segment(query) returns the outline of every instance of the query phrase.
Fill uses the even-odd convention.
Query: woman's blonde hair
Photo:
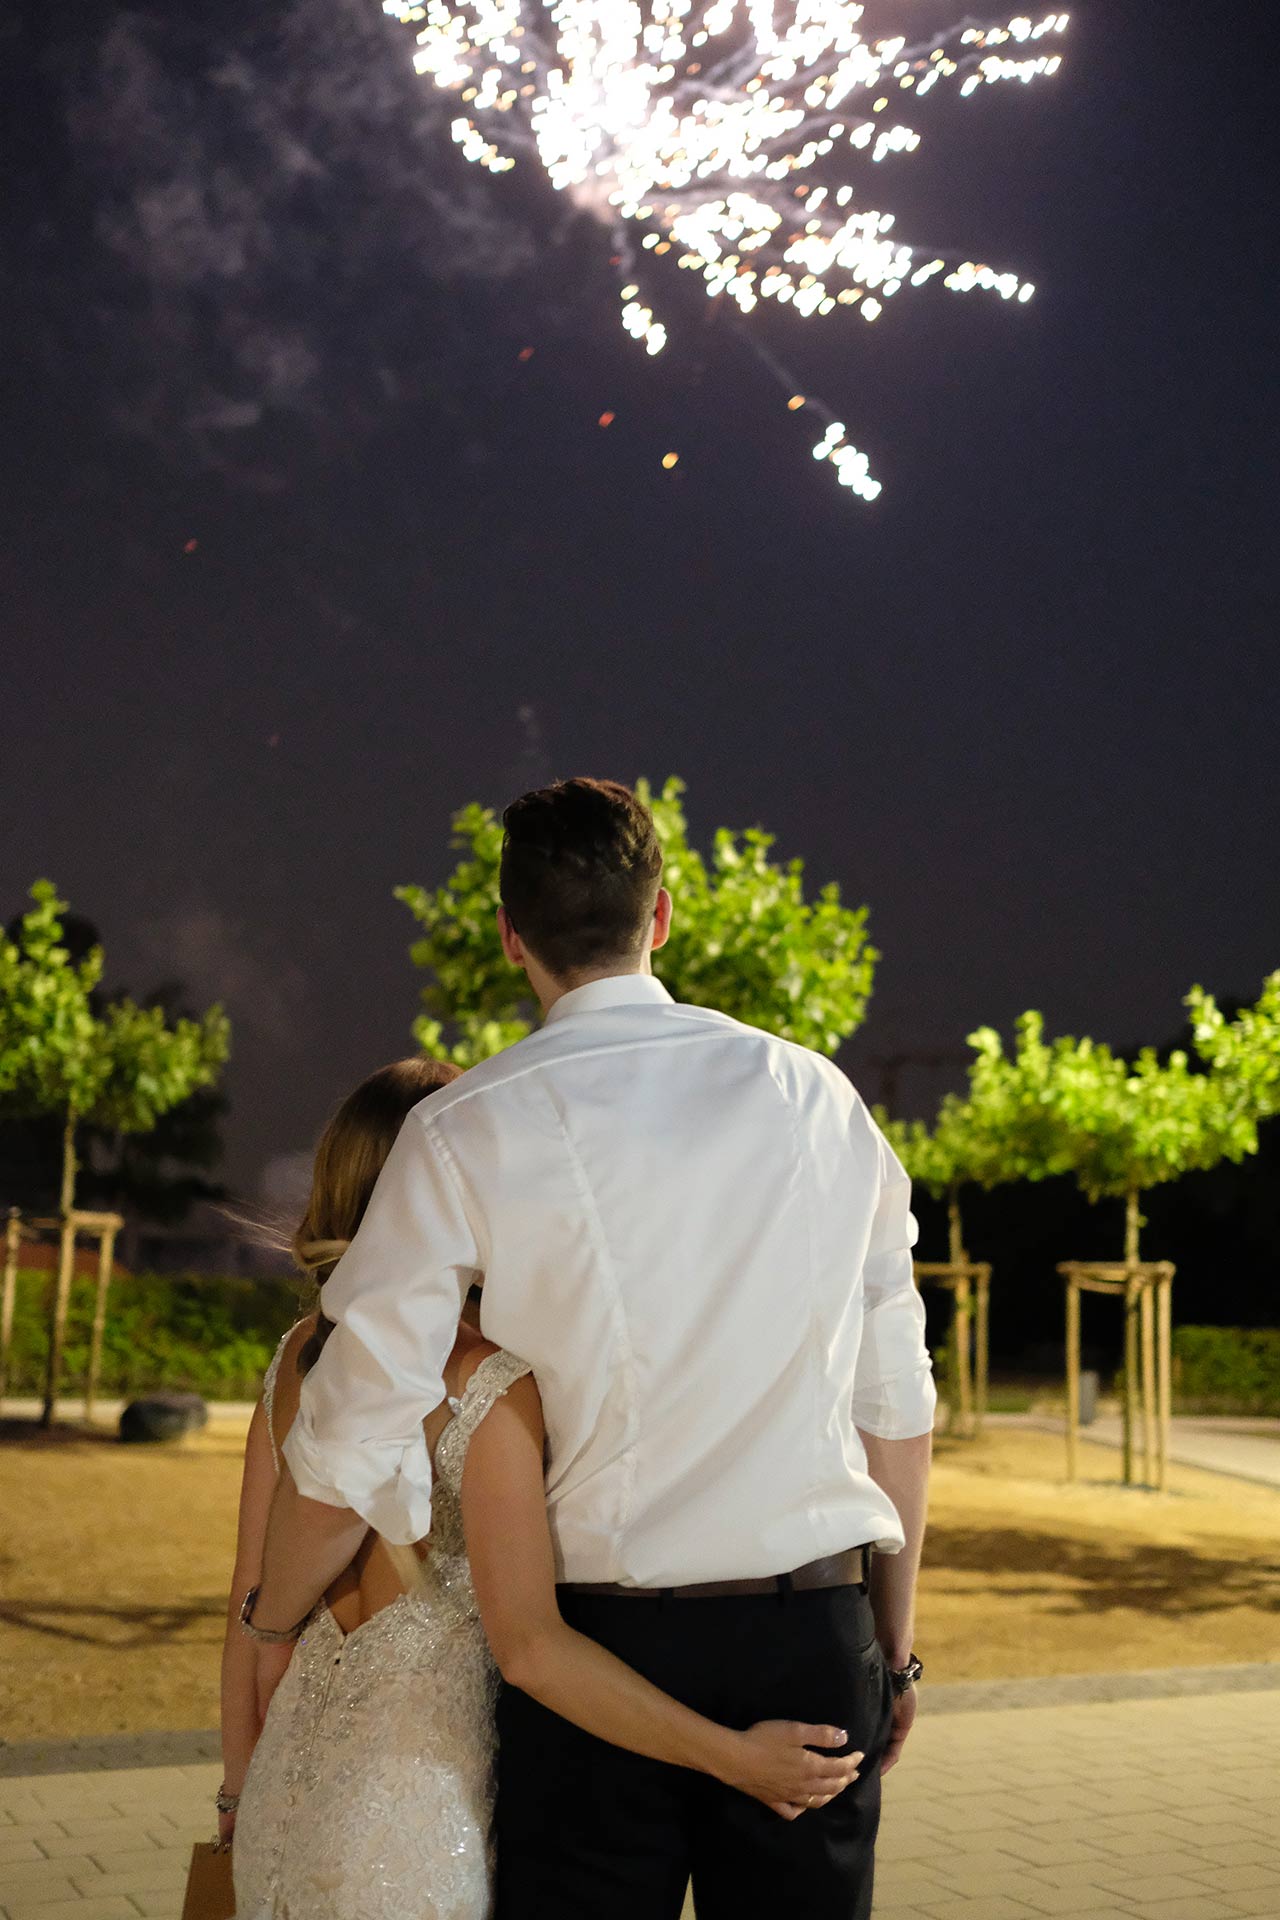
[[[416,1056],[387,1065],[368,1077],[342,1102],[326,1127],[316,1152],[310,1199],[290,1245],[297,1264],[321,1289],[360,1225],[382,1167],[408,1113],[425,1098],[460,1077],[460,1069],[447,1062]],[[299,1354],[299,1369],[305,1372],[317,1359],[334,1324],[323,1315],[322,1293],[317,1329]]]

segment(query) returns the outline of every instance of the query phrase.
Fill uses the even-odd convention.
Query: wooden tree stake
[[[116,1226],[109,1225],[102,1228],[100,1233],[98,1270],[89,1364],[85,1388],[84,1415],[89,1422],[93,1416],[100,1372],[108,1293],[112,1271]]]
[[[980,1266],[976,1286],[976,1324],[975,1383],[973,1429],[975,1436],[982,1434],[988,1398],[989,1348],[989,1308],[990,1268],[984,1263]]]
[[[1077,1479],[1080,1378],[1080,1288],[1075,1278],[1068,1275],[1066,1297],[1067,1446],[1067,1477],[1072,1483]]]
[[[47,1429],[55,1422],[61,1376],[66,1324],[75,1259],[76,1231],[74,1214],[67,1214],[60,1224],[59,1261],[49,1327],[49,1344],[41,1425]]]
[[[1169,1262],[1110,1263],[1069,1262],[1058,1265],[1067,1287],[1067,1446],[1069,1478],[1076,1478],[1080,1365],[1080,1292],[1091,1292],[1121,1298],[1124,1315],[1124,1389],[1122,1403],[1123,1480],[1125,1485],[1136,1485],[1136,1455],[1141,1417],[1145,1485],[1153,1490],[1166,1485],[1171,1394],[1171,1290],[1175,1269]]]
[[[7,1390],[9,1360],[16,1293],[16,1281],[22,1234],[20,1213],[17,1208],[10,1208],[6,1225],[3,1289],[0,1299],[0,1401]]]
[[[1142,1355],[1142,1393],[1144,1436],[1144,1476],[1147,1487],[1157,1486],[1156,1325],[1156,1289],[1151,1285],[1143,1285],[1140,1296],[1141,1318],[1140,1322]]]
[[[1171,1409],[1171,1313],[1172,1267],[1168,1269],[1158,1283],[1156,1300],[1158,1321],[1157,1338],[1158,1379],[1157,1384],[1159,1437],[1157,1483],[1161,1492],[1167,1489]]]

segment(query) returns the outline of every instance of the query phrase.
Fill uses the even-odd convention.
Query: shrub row
[[[1190,1412],[1280,1416],[1280,1329],[1246,1329],[1210,1326],[1178,1326],[1172,1334],[1174,1385],[1179,1410]]]
[[[214,1399],[254,1398],[277,1341],[299,1312],[299,1293],[289,1281],[146,1274],[119,1279],[112,1285],[104,1334],[100,1390],[105,1396],[130,1396],[160,1388],[195,1391]],[[42,1393],[48,1346],[48,1301],[51,1276],[23,1271],[18,1277],[7,1392],[14,1397]],[[92,1279],[74,1280],[69,1308],[63,1377],[63,1393],[72,1398],[87,1374],[95,1290]]]

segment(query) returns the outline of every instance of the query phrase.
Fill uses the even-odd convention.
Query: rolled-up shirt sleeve
[[[913,1280],[912,1251],[919,1232],[910,1208],[911,1189],[908,1174],[866,1112],[861,1116],[874,1135],[880,1173],[880,1186],[863,1272],[864,1312],[861,1343],[855,1374],[853,1413],[856,1427],[884,1439],[909,1439],[932,1431],[937,1395],[925,1335],[925,1308]]]
[[[408,1116],[385,1163],[359,1231],[322,1290],[323,1311],[335,1324],[319,1358],[303,1382],[299,1411],[283,1446],[296,1485],[303,1496],[357,1511],[380,1534],[397,1545],[419,1540],[430,1531],[432,1473],[421,1421],[444,1397],[443,1367],[455,1340],[461,1308],[481,1263],[458,1176],[443,1143],[417,1110]]]

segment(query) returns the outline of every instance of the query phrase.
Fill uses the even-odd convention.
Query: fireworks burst
[[[669,336],[637,274],[641,255],[671,256],[675,266],[700,276],[709,296],[730,299],[745,317],[769,300],[807,319],[853,309],[873,324],[896,294],[940,276],[952,292],[983,290],[1025,303],[1032,284],[979,262],[927,257],[894,235],[894,215],[866,205],[869,196],[841,177],[842,163],[866,167],[918,149],[922,136],[903,116],[938,86],[951,84],[965,96],[998,82],[1029,82],[1058,70],[1066,12],[984,26],[967,20],[920,46],[901,38],[864,39],[856,0],[545,0],[385,0],[384,10],[418,29],[417,69],[460,98],[452,133],[466,158],[497,174],[526,159],[542,168],[553,186],[607,226],[624,270],[621,324],[651,355],[661,351]],[[827,429],[813,451],[854,494],[873,500],[882,489],[840,422],[819,407]]]

